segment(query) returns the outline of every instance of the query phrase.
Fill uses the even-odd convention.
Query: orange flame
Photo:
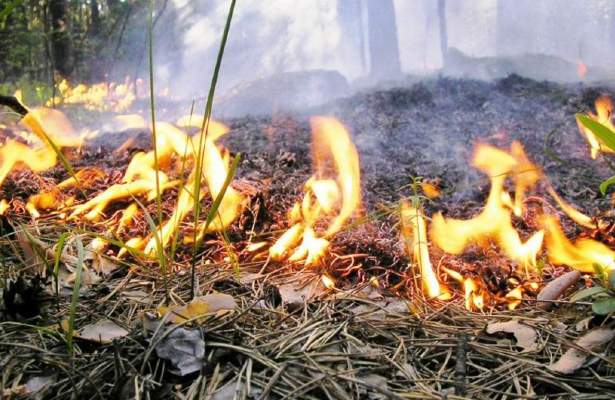
[[[430,233],[431,238],[438,247],[451,254],[460,254],[471,244],[485,245],[489,241],[495,242],[504,252],[508,257],[525,267],[536,267],[536,257],[541,248],[543,237],[543,231],[536,232],[524,243],[512,224],[511,208],[521,215],[523,205],[524,193],[529,187],[533,186],[538,178],[538,170],[527,158],[520,144],[514,141],[510,154],[494,147],[482,144],[478,145],[475,151],[473,162],[474,166],[489,175],[491,183],[491,189],[485,207],[481,213],[469,220],[462,220],[446,218],[440,213],[434,215]],[[512,174],[516,185],[515,202],[504,189],[505,179]]]
[[[312,152],[314,157],[315,173],[305,184],[305,194],[301,203],[297,203],[290,212],[289,219],[293,225],[274,244],[270,249],[270,257],[279,260],[285,258],[293,262],[303,260],[305,266],[316,264],[326,252],[329,244],[328,239],[339,231],[360,205],[360,176],[358,154],[345,127],[337,119],[326,117],[315,117],[310,120],[313,136]],[[329,224],[324,233],[317,233],[313,226],[326,219]],[[331,171],[335,171],[337,176],[333,178],[328,177]]]
[[[412,256],[414,261],[419,266],[421,280],[424,292],[428,298],[437,298],[441,300],[446,300],[450,298],[450,293],[439,282],[430,260],[427,242],[426,225],[422,211],[405,203],[402,203],[401,216],[402,236],[404,237],[407,251]]]
[[[586,65],[582,60],[578,60],[577,63],[577,74],[580,80],[584,80],[586,77],[588,70],[588,69]]]
[[[56,165],[57,159],[56,149],[79,146],[82,140],[76,136],[72,126],[64,114],[59,111],[43,108],[36,108],[31,110],[22,118],[21,123],[29,129],[42,144],[36,147],[32,148],[22,143],[12,140],[7,140],[0,148],[0,185],[12,170],[20,165],[24,165],[35,172],[42,172],[50,169]],[[57,148],[53,149],[52,143]]]
[[[607,127],[613,131],[615,131],[615,127],[612,122],[612,118],[613,105],[609,97],[604,95],[596,99],[595,103],[596,113],[588,112],[589,117]],[[595,136],[593,132],[585,127],[578,120],[577,122],[580,132],[584,135],[590,147],[591,158],[595,160],[600,152],[607,153],[611,153],[614,151],[604,144],[603,144],[601,140]]]
[[[123,83],[110,83],[104,82],[95,84],[90,86],[83,84],[79,84],[74,87],[65,79],[58,84],[58,88],[59,94],[55,97],[48,100],[46,105],[49,106],[62,104],[75,105],[82,105],[85,109],[92,110],[121,112],[127,109],[133,104],[136,99],[136,91],[135,84],[130,78],[126,78]]]
[[[554,264],[562,265],[566,265],[584,272],[591,273],[595,272],[594,265],[598,265],[611,270],[615,269],[615,252],[603,244],[594,240],[585,238],[578,239],[573,243],[568,240],[564,234],[556,218],[552,216],[545,215],[541,219],[541,223],[546,234],[546,244],[549,261]]]

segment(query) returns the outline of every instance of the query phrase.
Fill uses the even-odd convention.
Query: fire
[[[360,205],[360,175],[358,154],[345,127],[337,119],[326,117],[315,117],[310,120],[313,136],[312,150],[316,172],[304,185],[305,194],[302,201],[294,206],[289,214],[289,219],[292,225],[270,248],[270,256],[277,260],[286,258],[292,262],[302,261],[306,266],[316,264],[326,252],[331,237],[340,230]],[[322,223],[328,223],[323,232],[315,227]],[[331,178],[332,171],[337,175]]]
[[[540,231],[533,234],[527,241],[523,242],[512,224],[512,212],[520,216],[523,211],[523,201],[526,190],[535,184],[538,177],[538,169],[526,157],[521,146],[518,142],[513,142],[510,153],[504,151],[488,145],[480,144],[476,148],[472,164],[490,177],[491,188],[484,210],[470,220],[461,220],[443,217],[442,213],[436,213],[431,224],[430,237],[438,247],[450,254],[460,254],[469,246],[473,244],[484,246],[491,241],[497,244],[507,256],[525,268],[535,267],[537,255],[541,247],[544,233]],[[514,202],[504,188],[504,184],[507,178],[512,175],[515,183],[515,197]]]
[[[566,265],[584,272],[591,273],[595,272],[594,265],[598,265],[611,270],[615,270],[615,252],[603,244],[591,239],[582,238],[577,240],[573,243],[568,240],[564,234],[557,220],[554,216],[548,216],[546,215],[541,218],[541,223],[546,233],[546,241],[548,252],[549,261],[554,264],[559,265]]]
[[[405,240],[407,251],[413,258],[414,262],[418,265],[423,289],[429,298],[437,298],[441,300],[445,300],[450,298],[450,293],[439,282],[430,260],[427,239],[425,219],[421,210],[404,202],[402,203],[401,218],[402,234]]]
[[[114,185],[90,200],[76,207],[70,217],[74,219],[82,215],[88,220],[99,221],[108,205],[112,202],[145,196],[149,202],[156,198],[158,187],[162,193],[172,187],[181,185],[176,206],[170,219],[159,227],[157,233],[162,247],[167,245],[185,218],[194,206],[195,199],[201,200],[208,190],[212,198],[216,198],[222,190],[228,173],[228,161],[213,141],[228,132],[226,125],[210,120],[207,135],[190,137],[172,124],[161,122],[156,123],[157,138],[156,151],[140,152],[134,155],[127,168],[121,183]],[[241,195],[232,187],[228,187],[223,197],[216,217],[207,228],[208,231],[218,231],[229,225],[238,215],[243,200]],[[199,152],[199,144],[202,148],[203,160],[200,171],[192,170],[186,182],[182,185],[180,180],[172,180],[162,169],[171,169],[173,158],[178,158],[181,163],[195,165]],[[140,240],[137,245],[144,246],[144,254],[153,255],[157,248],[157,239],[153,237],[146,242]],[[124,212],[120,226],[127,226],[139,209],[133,203]],[[197,177],[203,179],[207,185],[196,197],[192,193]],[[205,223],[197,227],[200,236],[205,233]],[[134,242],[132,247],[138,248]]]
[[[135,82],[127,77],[123,83],[110,83],[104,82],[88,86],[84,84],[79,84],[74,87],[65,79],[58,84],[58,88],[59,94],[47,101],[47,106],[64,104],[73,105],[81,105],[88,110],[107,111],[121,112],[126,110],[133,104],[136,99],[136,94],[137,90],[140,85],[139,81]]]
[[[586,77],[588,70],[587,66],[582,60],[578,60],[577,63],[577,74],[580,80],[584,80]]]
[[[607,127],[613,131],[615,131],[615,127],[612,122],[612,118],[613,104],[608,96],[600,96],[595,102],[596,113],[588,112],[589,117]],[[600,152],[607,153],[613,153],[613,150],[603,144],[601,140],[595,136],[593,132],[585,127],[579,122],[577,121],[580,132],[584,135],[590,147],[591,158],[595,160]]]
[[[81,145],[81,139],[76,136],[75,132],[67,118],[60,111],[43,108],[36,108],[31,110],[22,118],[21,123],[34,135],[33,140],[38,142],[32,147],[14,140],[7,140],[0,148],[0,186],[11,171],[24,165],[34,172],[42,172],[50,169],[56,165],[58,156],[57,151],[65,147],[75,147]]]

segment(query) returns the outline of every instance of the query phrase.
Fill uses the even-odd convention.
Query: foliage
[[[615,133],[611,129],[597,121],[583,114],[577,114],[576,117],[579,122],[586,128],[590,130],[593,134],[601,140],[603,144],[615,152]],[[599,189],[602,195],[605,195],[609,186],[615,184],[615,176],[613,176],[600,183]]]
[[[604,268],[596,267],[600,284],[596,286],[591,287],[580,290],[571,297],[571,301],[576,302],[587,299],[592,300],[592,310],[595,314],[602,315],[606,315],[615,312],[615,269],[607,272]]]

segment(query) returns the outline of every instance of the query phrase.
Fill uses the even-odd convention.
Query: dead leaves
[[[577,270],[573,270],[558,277],[547,284],[540,292],[537,297],[538,302],[538,307],[547,311],[553,305],[552,301],[558,299],[568,288],[576,283],[581,277],[581,272]]]
[[[587,333],[579,338],[574,342],[575,346],[566,351],[559,360],[548,367],[552,371],[564,374],[570,374],[582,367],[590,352],[595,352],[610,342],[615,338],[615,330],[604,328],[597,328]]]
[[[176,369],[176,373],[181,376],[184,376],[200,370],[204,364],[205,350],[205,343],[201,330],[195,329],[188,329],[181,327],[172,327],[170,332],[164,335],[160,341],[155,345],[156,354],[161,358],[169,361]]]
[[[194,321],[198,323],[204,323],[204,317],[218,314],[222,314],[234,311],[236,307],[236,303],[233,297],[229,295],[220,293],[213,293],[204,296],[196,297],[186,305],[180,306],[169,306],[171,307],[162,306],[157,309],[158,313],[163,317],[168,316],[167,321],[178,324]]]
[[[85,340],[103,344],[109,344],[115,339],[123,337],[129,334],[129,331],[123,328],[111,320],[106,319],[102,319],[93,324],[88,325],[76,332],[75,337]]]
[[[512,333],[517,341],[517,345],[523,349],[523,352],[530,352],[537,351],[539,347],[537,341],[538,336],[536,330],[529,326],[521,323],[517,319],[504,322],[493,322],[487,325],[486,332],[489,334],[494,334],[499,332]]]

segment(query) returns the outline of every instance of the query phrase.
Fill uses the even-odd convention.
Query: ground
[[[71,301],[70,287],[57,297],[48,289],[36,292],[32,269],[24,270],[19,241],[12,235],[19,223],[30,224],[29,216],[4,216],[2,254],[5,277],[24,277],[23,288],[12,289],[41,307],[21,310],[18,316],[6,309],[0,327],[0,362],[4,395],[18,393],[36,377],[45,382],[41,398],[134,398],[139,391],[139,398],[374,398],[498,398],[615,398],[615,374],[612,345],[603,353],[593,353],[585,367],[568,376],[547,369],[589,327],[613,327],[612,318],[592,316],[589,306],[563,303],[549,311],[540,310],[531,297],[513,312],[496,308],[478,312],[465,310],[460,295],[449,302],[426,301],[412,284],[408,260],[400,243],[395,210],[398,199],[412,194],[408,186],[413,176],[438,181],[444,196],[426,205],[428,215],[440,209],[450,216],[469,217],[482,206],[489,187],[487,179],[468,165],[474,143],[481,141],[505,147],[513,140],[521,140],[531,159],[541,166],[561,195],[590,214],[609,218],[610,199],[599,195],[597,185],[612,172],[607,159],[589,160],[587,147],[577,128],[573,113],[590,108],[598,94],[609,88],[542,83],[513,76],[492,83],[445,79],[412,80],[392,88],[366,91],[301,113],[241,118],[225,121],[232,130],[222,143],[233,153],[242,155],[235,187],[249,197],[249,207],[227,233],[240,262],[228,263],[225,242],[216,236],[209,237],[197,259],[196,292],[200,295],[216,291],[232,295],[238,305],[233,313],[217,314],[200,323],[152,328],[149,317],[166,299],[180,304],[191,299],[190,251],[179,252],[168,280],[153,263],[136,264],[129,259],[100,282],[85,287],[76,303],[76,329],[106,318],[126,329],[129,334],[104,345],[76,338],[71,358],[60,322],[68,318]],[[245,251],[247,241],[272,240],[286,226],[285,216],[311,172],[309,115],[334,115],[349,127],[360,154],[364,217],[334,238],[332,252],[321,269],[305,271],[282,263],[268,262]],[[93,142],[73,163],[76,168],[94,162],[109,168],[109,177],[91,192],[118,180],[129,155],[113,155],[109,149],[122,142],[126,134]],[[39,179],[25,171],[10,177],[0,190],[1,198],[26,197],[45,185],[67,176],[59,166]],[[536,347],[524,350],[510,334],[486,334],[487,325],[514,319],[534,329]],[[160,345],[165,343],[195,354],[203,369],[181,377],[171,363],[160,358]],[[56,243],[61,229],[43,217],[33,234],[48,243]],[[510,265],[495,250],[474,254],[507,271]],[[324,269],[339,279],[336,290],[324,290],[317,280]],[[304,283],[311,302],[297,301]],[[560,274],[562,268],[548,268],[544,279]],[[377,290],[367,282],[374,276],[381,280]],[[568,232],[588,234],[570,224]],[[86,228],[103,233],[104,224]],[[147,135],[141,135],[140,146],[147,148]],[[148,229],[143,220],[135,229]]]

